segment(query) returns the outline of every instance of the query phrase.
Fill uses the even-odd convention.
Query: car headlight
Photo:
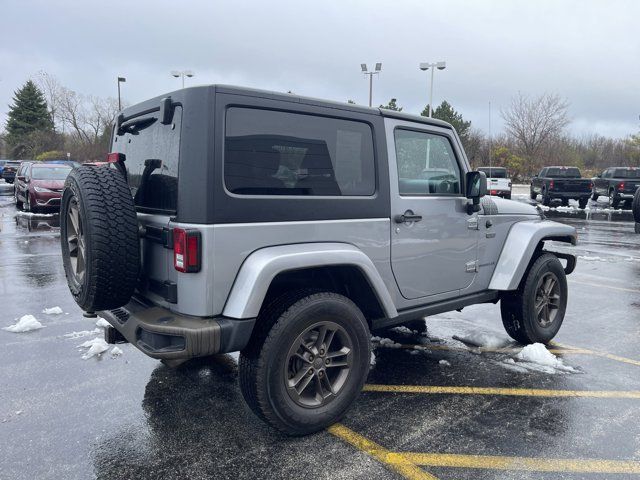
[[[34,190],[39,193],[52,192],[52,190],[46,188],[35,186],[34,185]]]

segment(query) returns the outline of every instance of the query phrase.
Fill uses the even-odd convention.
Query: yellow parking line
[[[507,470],[549,472],[593,473],[610,474],[635,474],[640,473],[640,461],[624,461],[589,459],[561,459],[526,457],[515,457],[472,455],[413,453],[398,453],[394,455],[401,456],[413,464],[436,467],[448,467],[482,469]]]
[[[366,384],[362,390],[366,392],[403,393],[430,394],[447,394],[480,395],[519,396],[544,397],[570,397],[603,398],[640,399],[640,391],[599,391],[565,390],[536,389],[518,388],[475,387],[463,386],[430,386],[408,385],[392,385]]]
[[[438,480],[436,477],[424,471],[402,455],[395,454],[353,431],[341,424],[335,424],[328,428],[329,433],[352,445],[359,450],[369,455],[405,478],[411,480]]]
[[[587,349],[578,347],[572,347],[568,345],[555,342],[554,341],[552,345],[571,350],[567,353],[576,352],[585,353],[591,355],[598,356],[616,361],[633,365],[640,366],[640,360],[636,360],[600,351]]]
[[[628,292],[635,293],[640,293],[640,290],[636,289],[632,289],[620,287],[611,286],[611,285],[602,284],[598,284],[586,282],[570,279],[570,282],[593,287],[610,289],[615,290]]]
[[[501,348],[479,347],[459,347],[444,345],[414,344],[400,344],[400,347],[395,346],[376,345],[379,347],[392,349],[397,348],[405,349],[424,350],[463,352],[499,353],[519,353],[523,347],[505,347]],[[557,348],[547,349],[552,353],[557,355],[566,354],[595,354],[593,351],[585,349],[563,347],[561,348]]]

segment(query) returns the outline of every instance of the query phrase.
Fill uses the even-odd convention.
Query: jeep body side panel
[[[575,228],[555,222],[540,220],[528,220],[515,223],[510,230],[503,247],[488,289],[497,290],[516,290],[520,282],[536,248],[542,240],[557,240],[575,244],[577,239]]]
[[[236,278],[223,313],[225,317],[241,319],[257,317],[268,289],[273,279],[280,273],[288,271],[310,267],[341,265],[350,265],[355,266],[363,273],[376,295],[387,317],[396,317],[397,313],[392,300],[383,281],[371,260],[360,250],[352,245],[341,243],[307,243],[263,248],[251,254],[244,262]]]

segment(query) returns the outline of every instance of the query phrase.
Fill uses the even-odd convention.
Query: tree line
[[[34,79],[27,80],[23,86],[15,92],[8,114],[5,130],[0,139],[0,154],[7,158],[44,160],[51,159],[66,159],[69,152],[71,159],[82,161],[103,161],[108,151],[113,122],[118,111],[117,99],[82,94],[62,85],[58,79],[44,72],[40,72]]]
[[[533,97],[518,93],[500,112],[504,125],[504,132],[492,137],[477,129],[445,100],[433,110],[432,117],[451,123],[457,132],[473,167],[489,165],[506,167],[515,180],[526,180],[546,165],[563,165],[580,167],[586,176],[591,176],[609,166],[640,166],[640,133],[623,138],[612,138],[596,135],[576,137],[566,133],[570,122],[567,99],[548,93]],[[6,158],[23,159],[42,159],[67,158],[67,151],[73,159],[80,161],[103,160],[108,152],[110,137],[119,102],[114,98],[104,98],[78,93],[62,85],[58,79],[41,71],[34,79],[30,79],[14,94],[4,132],[0,137],[0,155]],[[396,98],[392,98],[388,103],[379,107],[397,111],[403,111]],[[428,117],[428,104],[420,114]]]
[[[445,100],[433,110],[432,117],[452,124],[458,133],[468,158],[473,168],[489,165],[506,167],[515,180],[527,180],[544,166],[553,165],[576,166],[582,170],[584,176],[592,176],[611,166],[640,166],[640,133],[623,138],[611,138],[595,134],[578,137],[569,134],[566,129],[570,123],[567,100],[555,95],[546,93],[533,98],[519,92],[500,113],[504,123],[504,132],[492,138],[476,128]],[[393,97],[387,104],[379,107],[399,111],[403,110]],[[428,116],[428,104],[420,115]]]

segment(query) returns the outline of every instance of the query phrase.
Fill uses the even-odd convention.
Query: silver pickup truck
[[[67,179],[61,207],[61,241],[64,266],[70,290],[79,306],[89,314],[100,313],[113,327],[106,332],[110,342],[130,342],[147,355],[171,364],[219,353],[240,351],[239,376],[241,393],[258,417],[287,434],[298,435],[319,431],[341,418],[360,392],[369,372],[371,331],[419,321],[426,317],[480,303],[500,303],[503,323],[509,335],[520,343],[549,342],[559,330],[565,314],[568,294],[566,276],[575,267],[575,256],[546,251],[545,241],[576,243],[575,229],[546,219],[531,205],[488,197],[485,173],[471,171],[457,134],[449,123],[402,113],[283,94],[219,85],[183,89],[127,108],[116,118],[107,165],[77,167]]]

